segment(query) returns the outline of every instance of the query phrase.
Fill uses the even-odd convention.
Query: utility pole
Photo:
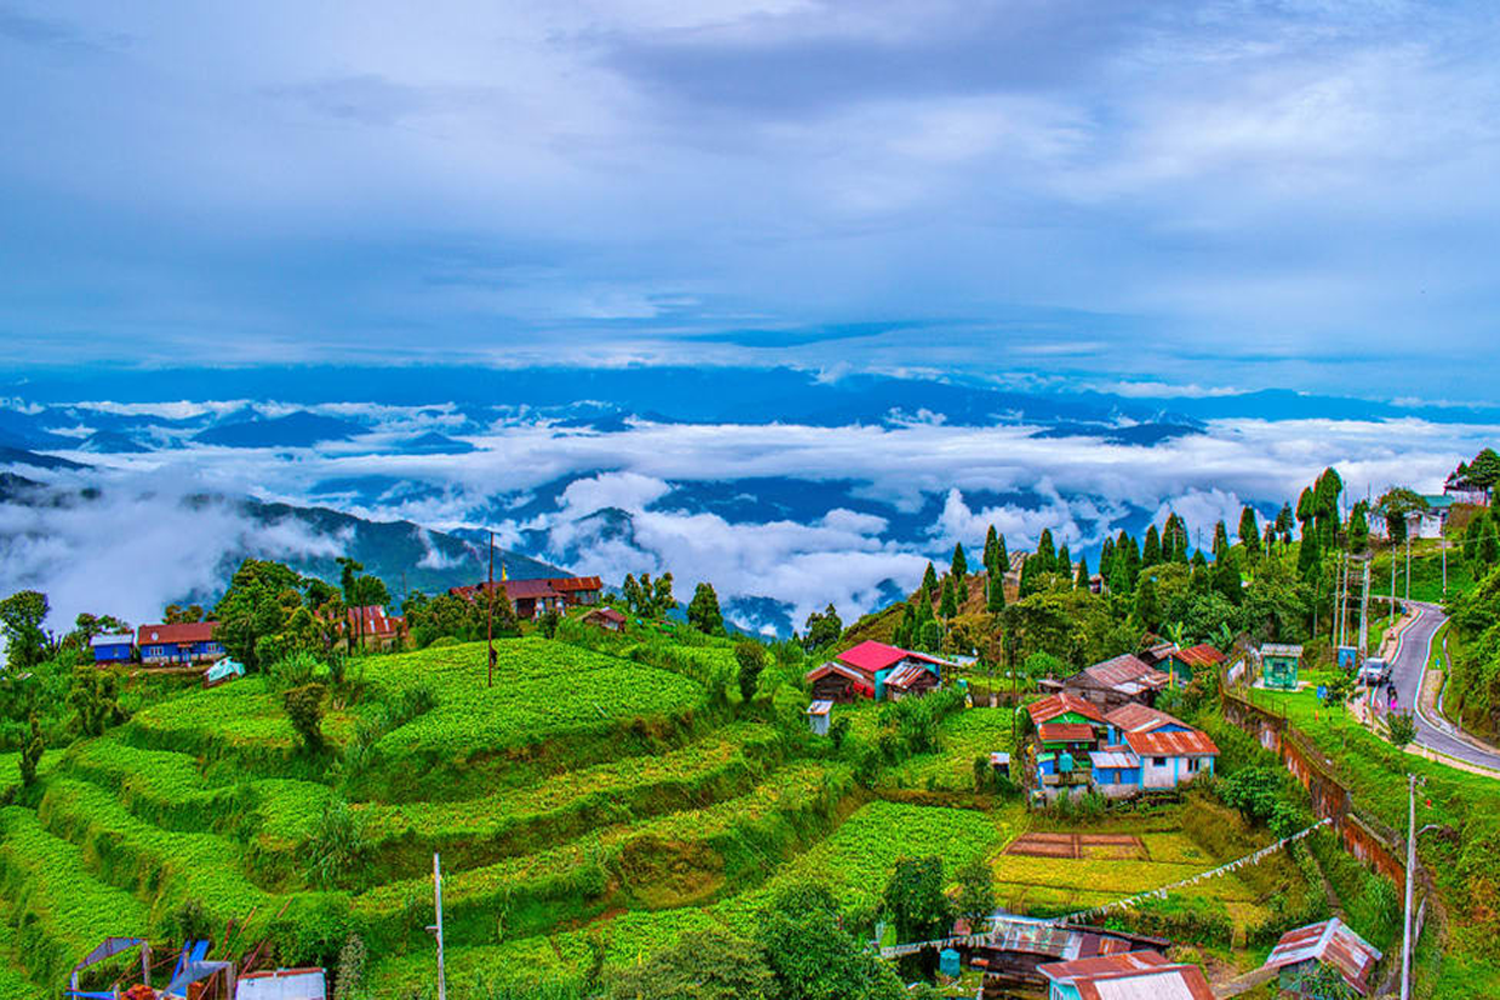
[[[1413,901],[1414,869],[1416,861],[1415,844],[1415,791],[1419,778],[1414,774],[1409,774],[1409,820],[1405,882],[1404,930],[1403,938],[1400,1000],[1409,1000],[1411,979],[1410,966],[1415,943],[1411,940],[1412,936],[1412,909]]]
[[[1448,542],[1446,536],[1440,538],[1442,548],[1443,586],[1442,593],[1446,600],[1448,585],[1447,561],[1448,551]]]
[[[1395,618],[1395,599],[1397,570],[1396,561],[1396,552],[1394,539],[1392,537],[1390,550],[1391,562],[1391,582],[1389,608],[1388,607],[1389,619],[1392,623]],[[1404,514],[1403,516],[1403,524],[1405,524]]]
[[[1405,601],[1410,603],[1411,562],[1411,536],[1409,530],[1406,538],[1405,577]]]
[[[430,926],[426,929],[435,935],[437,947],[438,1000],[446,1000],[446,990],[444,962],[443,910],[442,903],[442,881],[440,867],[440,856],[435,852],[433,874],[436,921],[435,925]]]
[[[487,626],[487,645],[488,679],[487,686],[493,688],[493,676],[496,659],[493,642],[493,609],[495,597],[494,582],[494,538],[492,530],[489,534],[489,560],[488,581],[486,590]]]

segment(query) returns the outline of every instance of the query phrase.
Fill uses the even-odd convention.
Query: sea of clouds
[[[713,582],[722,599],[769,597],[783,603],[793,623],[832,602],[847,619],[874,607],[891,586],[914,587],[929,560],[944,558],[956,541],[977,550],[990,523],[1006,534],[1012,550],[1028,548],[1046,527],[1077,553],[1095,550],[1105,536],[1175,509],[1204,538],[1221,517],[1234,527],[1244,502],[1270,514],[1330,464],[1338,467],[1353,497],[1399,483],[1434,492],[1455,464],[1500,436],[1496,427],[1406,420],[1210,420],[1204,432],[1144,447],[1104,443],[1098,437],[1037,437],[1025,426],[951,427],[939,423],[830,427],[771,424],[686,424],[633,420],[616,433],[566,427],[512,413],[478,427],[445,408],[347,404],[308,409],[359,419],[370,433],[347,441],[306,448],[210,448],[163,432],[167,445],[143,454],[52,453],[90,464],[89,470],[46,473],[18,466],[14,472],[67,489],[98,486],[98,499],[59,505],[0,504],[0,592],[33,586],[49,593],[58,627],[84,609],[146,621],[168,601],[221,588],[227,556],[246,551],[273,558],[336,554],[341,541],[289,525],[260,525],[225,503],[195,501],[203,495],[328,504],[374,520],[408,519],[428,529],[488,528],[507,546],[616,583],[629,573],[673,571],[683,598],[700,579]],[[747,494],[737,516],[695,506],[681,491],[683,483],[757,479],[855,483],[844,502],[798,517]],[[463,455],[404,454],[388,450],[389,442],[434,428],[475,446]],[[131,406],[135,416],[233,412],[239,404]],[[376,479],[392,485],[373,496],[356,490],[330,500],[326,484]],[[985,502],[998,495],[1025,496],[1025,501]],[[289,409],[270,403],[267,415]]]

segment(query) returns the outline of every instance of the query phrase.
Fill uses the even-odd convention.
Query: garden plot
[[[1088,834],[1031,832],[1022,835],[1007,847],[1005,853],[1010,855],[1054,858],[1131,861],[1129,860],[1151,860],[1145,844],[1139,836],[1132,834]]]

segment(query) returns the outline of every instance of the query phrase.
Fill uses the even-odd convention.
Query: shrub
[[[1416,724],[1412,712],[1389,712],[1385,718],[1385,724],[1388,737],[1393,745],[1398,748],[1404,748],[1414,740],[1416,735]]]
[[[756,691],[761,673],[764,668],[764,650],[760,644],[746,639],[736,644],[734,648],[734,654],[738,664],[737,680],[742,700],[748,703],[753,697]]]
[[[368,851],[362,822],[343,800],[336,799],[326,804],[305,847],[307,864],[313,883],[326,888],[342,884],[361,866]]]
[[[367,960],[367,950],[361,937],[351,933],[339,953],[334,994],[334,1000],[356,1000],[363,982]]]
[[[293,726],[302,738],[306,748],[311,751],[319,750],[324,743],[321,725],[323,714],[323,700],[326,693],[325,685],[317,683],[309,683],[286,691],[283,700],[283,705]]]
[[[191,898],[182,903],[172,915],[172,922],[179,938],[185,941],[212,940],[214,934],[211,918],[200,900]]]

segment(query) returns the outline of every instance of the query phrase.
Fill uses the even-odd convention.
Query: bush
[[[326,687],[319,683],[309,683],[286,691],[283,700],[283,705],[293,726],[302,738],[305,747],[310,751],[322,749],[324,742],[321,726],[323,714],[323,700],[326,693]]]
[[[1414,740],[1416,735],[1416,725],[1413,714],[1409,712],[1392,712],[1387,714],[1384,720],[1388,738],[1392,744],[1398,748],[1404,748]]]
[[[305,847],[305,855],[311,881],[320,887],[329,888],[344,884],[362,865],[367,854],[367,846],[362,823],[345,801],[336,799],[326,804]]]
[[[759,643],[745,639],[734,646],[734,654],[738,664],[737,680],[742,699],[746,703],[750,702],[756,691],[765,661],[764,649]]]

